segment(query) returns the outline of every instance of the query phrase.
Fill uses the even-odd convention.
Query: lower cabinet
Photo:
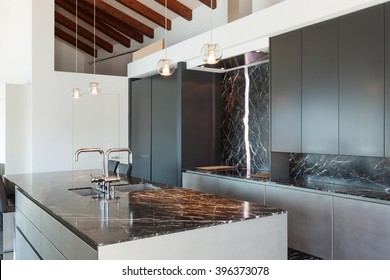
[[[60,260],[68,259],[81,260],[98,259],[97,251],[90,246],[42,209],[32,201],[17,190],[16,193],[16,206],[15,221],[16,229],[15,252],[15,258],[20,260],[25,259],[37,259]]]
[[[211,175],[196,174],[187,172],[183,172],[182,176],[183,188],[188,188],[203,192],[209,193],[235,199],[258,203],[259,204],[264,205],[264,186],[258,183],[247,182],[241,179],[226,179]]]
[[[217,178],[212,176],[202,175],[185,172],[183,172],[182,175],[182,184],[183,188],[187,188],[202,192],[218,195],[218,185]]]
[[[390,210],[390,205],[379,203],[375,201],[365,201],[352,198],[346,198],[328,193],[270,183],[265,185],[258,182],[252,182],[231,178],[223,178],[212,175],[183,172],[183,187],[231,198],[254,202],[268,206],[284,209],[288,211],[288,247],[325,259],[354,259],[363,260],[390,259]]]
[[[362,201],[335,197],[334,200],[334,259],[372,259],[376,260],[381,259],[390,259],[390,209],[389,205],[379,204],[371,202]]]
[[[288,211],[288,246],[294,249],[325,259],[332,259],[333,227],[333,197],[326,195],[296,190],[273,186],[267,186],[265,192],[265,205],[280,208]]]

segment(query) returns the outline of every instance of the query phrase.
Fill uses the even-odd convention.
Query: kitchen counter
[[[241,169],[221,170],[223,171],[215,170],[206,170],[193,169],[188,171],[201,174],[209,174],[217,177],[226,178],[241,179],[246,181],[250,181],[262,183],[265,183],[271,186],[274,184],[297,188],[302,188],[307,190],[311,190],[325,192],[329,194],[340,195],[344,197],[346,196],[350,196],[363,199],[375,200],[386,203],[390,201],[390,188],[386,188],[382,186],[370,185],[362,186],[328,183],[324,182],[308,181],[289,179],[277,180],[271,181],[265,176],[258,176],[255,174],[248,178],[247,179],[245,170]]]
[[[6,177],[17,185],[17,191],[30,200],[95,250],[99,250],[107,245],[120,244],[170,235],[202,229],[219,228],[224,225],[231,225],[254,220],[259,221],[266,217],[287,216],[286,211],[253,203],[230,199],[186,189],[154,183],[157,189],[131,192],[123,192],[117,191],[112,199],[104,199],[98,196],[84,196],[68,189],[94,188],[94,184],[90,183],[90,173],[85,171],[75,171],[73,172],[61,172],[13,175]],[[142,180],[135,178],[130,178],[129,183],[138,184]],[[283,233],[283,224],[278,234],[282,236],[288,232]],[[259,236],[259,240],[252,242],[263,242]],[[287,251],[287,238],[285,246]]]

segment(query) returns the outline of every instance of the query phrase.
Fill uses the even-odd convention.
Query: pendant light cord
[[[211,0],[211,43],[213,43],[213,1],[215,0]]]
[[[96,70],[95,72],[96,68],[96,0],[94,0],[94,29],[93,27],[94,33],[94,51],[93,55],[94,59],[94,78],[96,81]]]
[[[78,0],[76,0],[76,11],[75,16],[76,14],[75,25],[76,23],[75,30],[76,34],[75,38],[76,38],[75,42],[76,50],[75,64],[76,76],[76,86],[77,88],[78,80],[77,74],[78,72],[78,40]]]
[[[164,39],[165,37],[164,41],[165,53],[165,58],[167,58],[167,0],[165,0],[165,7],[164,11],[165,21],[164,26],[165,24],[164,33]]]

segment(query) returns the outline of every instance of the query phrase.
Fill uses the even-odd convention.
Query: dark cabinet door
[[[180,168],[181,142],[180,134],[178,133],[181,123],[180,118],[181,102],[180,98],[181,91],[177,76],[178,70],[171,77],[165,77],[157,75],[152,77],[152,152],[151,179],[156,182],[174,185],[179,185]]]
[[[384,35],[384,6],[380,5],[349,15],[345,16],[340,19],[340,58],[339,63],[340,78],[339,82],[340,106],[339,124],[340,128],[339,141],[339,154],[367,156],[384,156]]]
[[[301,31],[299,30],[271,38],[271,123],[272,131],[271,135],[272,145],[271,149],[275,152],[301,152]]]
[[[131,128],[130,130],[131,134],[130,139],[131,137],[130,147],[133,154],[133,163],[132,176],[142,178],[147,180],[151,179],[151,125],[151,77],[134,81],[131,84],[131,92],[130,96],[131,100],[131,118],[130,122]]]
[[[385,82],[385,112],[386,116],[385,123],[385,156],[390,158],[390,3],[385,4],[385,52],[386,50],[385,56],[386,60],[385,69],[385,75],[386,73]]]
[[[302,153],[308,153],[333,154],[338,154],[338,20],[333,20],[302,29]]]

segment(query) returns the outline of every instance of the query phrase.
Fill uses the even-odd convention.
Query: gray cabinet
[[[83,260],[90,260],[97,259],[98,255],[97,251],[50,215],[21,192],[16,189],[15,196],[16,209],[15,222],[16,228],[15,259],[53,259],[62,260],[66,259]]]
[[[354,200],[335,197],[334,200],[334,259],[390,259],[390,219],[387,218],[390,216],[390,206],[386,205],[363,201]]]
[[[302,29],[302,153],[338,154],[338,20],[332,20]]]
[[[152,89],[151,78],[144,78],[146,79],[136,80],[131,83],[131,105],[130,127],[131,125],[130,134],[130,144],[133,154],[133,165],[132,174],[133,176],[149,180],[151,179],[151,105],[151,91]]]
[[[187,172],[183,172],[182,175],[182,184],[183,188],[187,188],[202,192],[218,195],[218,185],[217,178],[213,176],[211,176],[196,174]]]
[[[272,142],[271,150],[275,152],[301,152],[301,31],[299,30],[271,38],[271,88],[271,144]]]
[[[129,145],[134,155],[133,160],[133,176],[171,185],[181,186],[181,173],[184,168],[188,169],[200,166],[215,165],[219,164],[220,142],[220,134],[218,133],[220,125],[219,109],[221,75],[204,72],[185,70],[185,63],[179,63],[175,73],[169,77],[164,77],[157,75],[139,80],[130,80],[130,113],[129,120],[130,141]]]
[[[188,188],[207,193],[218,195],[224,197],[236,199],[245,201],[254,202],[259,204],[264,205],[264,196],[265,186],[259,183],[255,182],[249,182],[241,179],[227,178],[222,178],[218,176],[213,175],[201,174],[197,174],[189,172],[183,172],[182,176],[183,184],[183,188]]]
[[[153,181],[174,185],[178,185],[180,173],[176,172],[181,164],[181,140],[180,114],[178,103],[181,92],[178,92],[178,70],[173,75],[167,78],[159,75],[152,78],[152,145],[152,152],[151,177]]]
[[[340,102],[339,100],[340,111],[339,120],[340,130],[339,134],[340,154],[350,155],[373,156],[384,156],[384,16],[383,5],[380,5],[342,17],[340,20],[340,29],[339,70]]]
[[[385,121],[385,156],[390,158],[390,3],[385,4],[385,60],[386,58],[385,65],[385,112],[386,116]]]
[[[317,193],[313,193],[285,188],[267,184],[265,194],[265,205],[270,206],[277,207],[288,211],[288,247],[326,259],[332,259],[333,254],[332,249],[333,239],[333,204],[332,206],[333,197]]]
[[[245,201],[254,202],[259,204],[264,205],[264,193],[265,187],[258,183],[245,182],[244,180],[237,181],[239,180],[226,179],[218,178],[218,193],[220,196],[232,198]]]

